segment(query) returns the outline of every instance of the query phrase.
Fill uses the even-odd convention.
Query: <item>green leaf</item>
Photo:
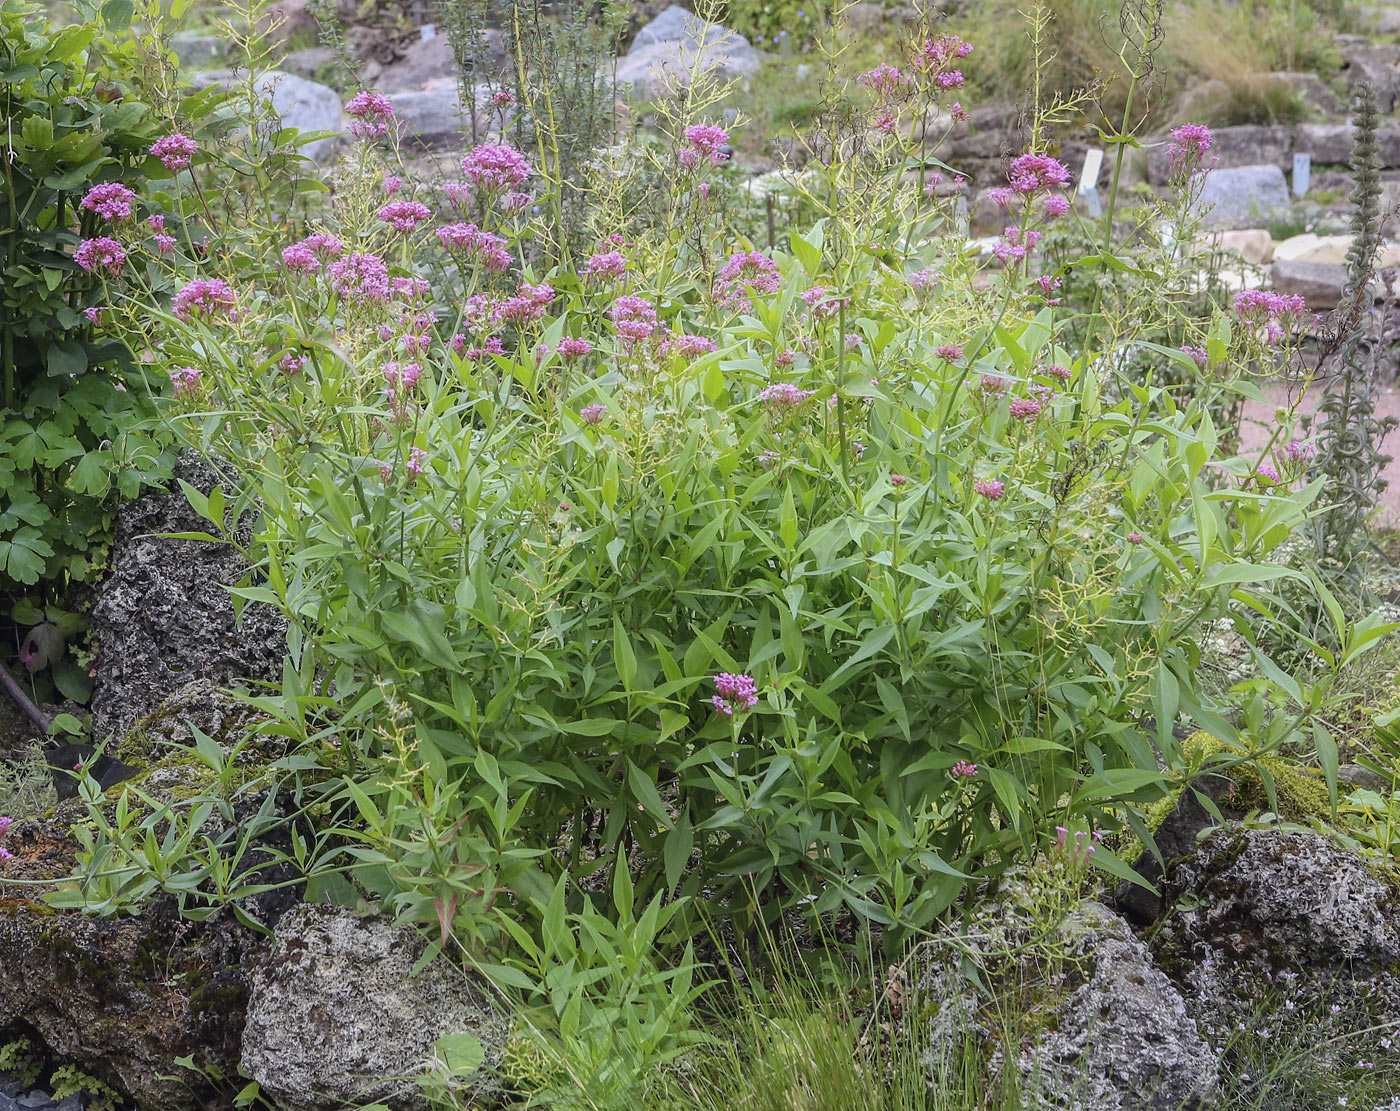
[[[394,640],[417,648],[428,663],[453,671],[458,671],[458,661],[445,632],[446,615],[442,604],[423,598],[414,598],[401,609],[389,611],[381,615],[381,626],[387,636]]]
[[[667,834],[663,843],[663,855],[667,887],[674,889],[681,879],[687,866],[694,847],[694,832],[689,819],[682,817]]]
[[[473,1035],[464,1032],[443,1035],[434,1042],[434,1050],[452,1074],[460,1078],[467,1078],[475,1074],[485,1062],[485,1049],[482,1042]]]
[[[636,656],[620,617],[615,614],[613,619],[614,627],[613,647],[614,661],[624,690],[632,690],[637,671]]]
[[[62,340],[49,345],[46,356],[47,373],[51,376],[74,375],[82,374],[88,367],[87,355],[83,343],[77,340]]]
[[[102,19],[109,29],[115,31],[125,31],[130,28],[134,12],[134,0],[106,0],[102,7],[101,12]]]

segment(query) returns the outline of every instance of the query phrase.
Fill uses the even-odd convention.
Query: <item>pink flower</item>
[[[498,109],[506,109],[515,106],[517,102],[515,95],[511,91],[502,89],[495,92],[490,97],[488,102],[491,107]]]
[[[566,337],[559,342],[556,349],[560,357],[570,361],[587,355],[592,352],[593,346],[588,340],[581,338]]]
[[[1136,532],[1131,532],[1126,535],[1126,540],[1130,543],[1135,545],[1143,543],[1144,539],[1142,535]]]
[[[1242,318],[1263,321],[1285,317],[1300,321],[1306,310],[1306,300],[1299,294],[1290,295],[1256,289],[1242,291],[1236,294],[1234,302],[1235,312]]]
[[[351,133],[359,138],[369,138],[381,136],[387,131],[388,123],[394,116],[393,104],[383,94],[361,91],[345,107],[346,114],[352,117],[348,126]]]
[[[416,479],[425,472],[428,456],[426,450],[414,446],[410,450],[406,465],[406,471],[411,478]]]
[[[1202,347],[1187,344],[1180,347],[1181,351],[1190,356],[1200,370],[1206,370],[1209,366],[1210,361],[1207,351]]]
[[[732,716],[736,710],[742,713],[752,710],[758,703],[755,681],[751,676],[744,674],[719,673],[712,678],[717,692],[710,700],[717,712],[726,716]]]
[[[615,280],[623,278],[627,268],[627,262],[623,255],[616,251],[596,253],[590,256],[585,265],[583,273],[585,277],[597,280],[604,279]]]
[[[1070,204],[1067,198],[1059,194],[1053,194],[1045,198],[1042,205],[1042,216],[1048,222],[1064,216],[1070,211]]]
[[[912,63],[916,68],[927,71],[939,69],[953,59],[967,57],[973,50],[973,46],[955,35],[944,35],[936,39],[928,38],[913,52]]]
[[[99,306],[86,308],[81,311],[90,324],[96,326],[101,324],[104,308]]]
[[[938,277],[934,268],[930,267],[910,273],[906,279],[911,289],[917,294],[922,296],[931,293],[938,283]]]
[[[1009,408],[1010,415],[1014,418],[1020,420],[1033,420],[1041,414],[1042,406],[1040,402],[1030,398],[1018,398],[1011,401]]]
[[[974,777],[978,774],[978,765],[974,763],[959,760],[950,770],[950,774],[954,777],[964,779]]]
[[[844,345],[847,353],[852,353],[859,349],[864,341],[861,335],[854,333],[847,333],[844,337]]]
[[[1045,154],[1028,152],[1012,160],[1008,170],[1008,177],[1012,189],[1021,194],[1028,196],[1039,191],[1066,185],[1070,179],[1070,171],[1063,163]]]
[[[164,230],[166,218],[164,214],[153,214],[147,217],[147,224],[150,229],[156,232],[160,232]]]
[[[745,252],[731,256],[719,272],[714,287],[715,298],[718,303],[731,307],[744,309],[750,306],[745,291],[768,295],[775,294],[781,289],[781,276],[774,261],[759,252]]]
[[[774,365],[776,368],[783,369],[789,368],[794,365],[796,357],[795,351],[785,350],[774,354]]]
[[[857,77],[857,81],[881,96],[889,96],[898,92],[908,85],[912,79],[897,68],[886,63],[881,64]]]
[[[175,237],[165,234],[158,234],[153,238],[158,251],[162,254],[168,254],[174,251],[177,242]]]
[[[431,218],[431,210],[423,203],[411,201],[397,201],[385,205],[379,209],[377,214],[379,219],[404,234],[410,233],[420,224]]]
[[[698,160],[697,156],[706,158],[714,166],[728,159],[728,155],[724,148],[728,144],[730,136],[724,129],[714,125],[701,124],[688,127],[685,133],[685,140],[689,145],[691,158],[682,158],[683,165],[691,166]],[[682,155],[688,153],[682,150]]]
[[[1062,280],[1050,275],[1040,275],[1036,281],[1043,295],[1048,298],[1057,290],[1062,287]]]
[[[386,195],[392,196],[401,190],[404,184],[404,179],[396,175],[387,175],[382,178],[381,186]]]
[[[606,406],[601,404],[594,404],[583,408],[580,412],[580,415],[585,422],[590,425],[595,425],[599,424],[607,412]]]
[[[534,198],[532,194],[525,192],[507,192],[501,199],[501,207],[506,211],[512,213],[522,213],[532,205]]]
[[[908,477],[901,474],[893,473],[889,475],[889,482],[892,487],[897,489],[905,485],[909,482]]]
[[[197,142],[182,133],[176,132],[163,137],[150,147],[150,153],[158,158],[168,171],[175,172],[188,167],[198,149]]]
[[[172,310],[179,319],[187,320],[194,316],[205,316],[222,315],[232,319],[237,312],[235,291],[224,281],[217,279],[196,279],[183,287],[172,299]]]
[[[482,144],[473,148],[462,160],[463,173],[478,190],[493,192],[506,192],[523,183],[532,173],[529,163],[521,153],[510,146],[494,144]]]
[[[631,343],[637,343],[652,336],[657,327],[657,315],[654,305],[646,299],[634,296],[624,296],[616,299],[608,314],[619,337]]]
[[[333,263],[329,268],[333,288],[338,295],[356,303],[387,302],[390,292],[389,274],[384,263],[377,255],[364,253],[353,253]]]
[[[935,354],[942,359],[951,363],[960,361],[963,357],[964,353],[963,348],[959,345],[952,344],[941,346],[936,349]]]
[[[1005,266],[1011,266],[1019,263],[1025,259],[1041,239],[1041,232],[1034,230],[1028,230],[1022,235],[1021,229],[1011,226],[1005,229],[1001,240],[992,247],[992,254]]]
[[[199,368],[188,366],[172,371],[170,375],[176,398],[184,398],[198,392],[202,373]]]
[[[134,191],[117,182],[108,182],[93,186],[85,195],[80,203],[83,208],[93,211],[109,222],[128,218],[131,214],[131,203],[137,196]]]
[[[964,121],[970,119],[970,115],[960,102],[953,102],[948,108],[950,117],[955,121]]]
[[[790,383],[777,383],[764,389],[759,396],[759,400],[772,412],[784,412],[793,410],[815,394],[815,390],[804,390]]]
[[[685,333],[677,333],[670,338],[665,346],[666,351],[685,359],[693,359],[712,352],[717,348],[714,340],[708,337]]]
[[[1256,476],[1266,484],[1271,485],[1277,485],[1280,481],[1280,477],[1278,472],[1270,463],[1260,463],[1256,468]]]
[[[1283,448],[1283,453],[1287,461],[1294,464],[1302,464],[1311,459],[1315,451],[1314,445],[1304,441],[1292,440]]]
[[[294,374],[300,372],[307,361],[305,357],[289,352],[282,357],[278,365],[285,373]]]
[[[1171,135],[1172,142],[1166,147],[1171,170],[1175,172],[1193,172],[1199,168],[1206,152],[1211,148],[1213,141],[1212,133],[1207,126],[1198,124],[1186,124],[1172,130]]]
[[[1015,201],[1017,195],[1012,189],[1005,187],[995,187],[987,190],[985,196],[1001,210],[1006,211],[1010,209]]]
[[[976,480],[973,485],[976,493],[990,500],[999,500],[1004,496],[1005,488],[1004,482],[997,480]]]

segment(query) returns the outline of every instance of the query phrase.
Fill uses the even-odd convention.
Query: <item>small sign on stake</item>
[[[1292,182],[1294,195],[1300,197],[1305,196],[1310,186],[1311,157],[1308,153],[1295,153],[1293,157],[1293,177]]]
[[[1097,182],[1104,159],[1104,150],[1091,148],[1086,153],[1077,191],[1078,195],[1086,199],[1091,217],[1098,218],[1102,212],[1097,190]]]

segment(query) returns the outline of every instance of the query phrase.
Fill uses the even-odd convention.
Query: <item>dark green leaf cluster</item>
[[[0,7],[0,327],[0,590],[50,579],[90,577],[97,547],[110,527],[115,490],[130,496],[163,469],[159,451],[133,441],[132,426],[148,409],[150,392],[124,344],[97,340],[82,310],[102,302],[98,276],[84,272],[72,255],[82,238],[99,234],[96,215],[79,207],[85,189],[101,181],[138,179],[159,126],[146,105],[124,98],[116,75],[93,63],[91,52],[100,28],[93,22],[36,32],[31,7],[11,0]]]

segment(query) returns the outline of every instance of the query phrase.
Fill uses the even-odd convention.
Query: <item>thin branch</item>
[[[6,668],[0,664],[0,683],[16,703],[35,724],[47,735],[51,726],[51,719],[40,710]]]

